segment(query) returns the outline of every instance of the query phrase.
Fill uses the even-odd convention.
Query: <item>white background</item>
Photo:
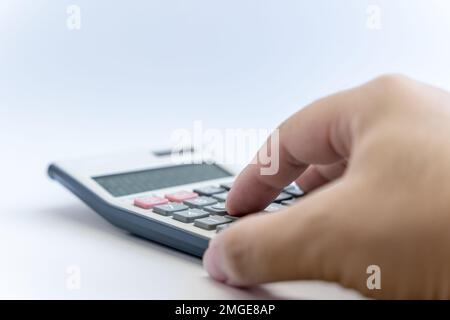
[[[211,1],[207,0],[177,1],[90,1],[0,0],[0,193],[0,298],[239,298],[272,297],[320,298],[357,297],[353,292],[343,291],[336,286],[302,282],[269,285],[246,291],[228,288],[208,279],[198,260],[126,234],[109,225],[61,187],[47,179],[45,169],[51,161],[105,152],[166,145],[174,128],[192,128],[193,121],[200,120],[209,128],[272,128],[300,107],[325,94],[352,86],[385,72],[399,72],[450,89],[450,5],[448,1],[412,0],[367,1],[361,0],[276,1],[252,0]],[[71,3],[81,7],[81,31],[69,31],[66,25],[66,9]],[[366,28],[368,5],[378,5],[381,10],[381,30]],[[81,290],[68,290],[66,268],[73,265],[81,269]]]

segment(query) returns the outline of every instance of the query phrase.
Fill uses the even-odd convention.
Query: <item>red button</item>
[[[150,209],[154,207],[155,206],[165,204],[169,202],[167,199],[160,197],[156,197],[154,196],[152,197],[138,198],[134,200],[134,205],[143,209]]]
[[[198,194],[193,192],[185,191],[181,191],[174,193],[165,195],[166,198],[173,202],[182,202],[185,200],[192,199],[198,197]]]

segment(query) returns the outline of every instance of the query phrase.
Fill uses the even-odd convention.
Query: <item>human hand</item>
[[[374,298],[450,298],[450,95],[443,91],[401,76],[383,76],[364,85],[320,100],[294,114],[279,127],[280,147],[280,165],[278,174],[270,176],[260,175],[261,164],[249,164],[237,178],[227,200],[228,212],[233,215],[244,215],[264,209],[284,187],[294,181],[309,194],[294,205],[273,214],[249,215],[213,239],[204,257],[204,267],[214,279],[238,286],[248,286],[275,281],[315,279],[336,282]],[[371,264],[381,268],[381,290],[369,290],[366,283],[369,275],[365,272]]]

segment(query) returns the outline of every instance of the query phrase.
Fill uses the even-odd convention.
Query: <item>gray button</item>
[[[284,189],[284,192],[289,194],[294,197],[301,197],[305,195],[305,193],[299,188],[295,186],[291,185]]]
[[[231,222],[231,220],[223,216],[222,216],[215,215],[204,218],[195,220],[194,225],[200,228],[208,230],[213,230],[218,226],[222,224],[229,223]]]
[[[228,192],[226,192],[224,193],[216,194],[212,196],[214,198],[220,201],[225,202],[227,198],[228,194]]]
[[[220,202],[213,205],[204,207],[203,210],[208,211],[208,212],[220,215],[223,215],[227,213],[225,206],[225,202]]]
[[[226,223],[228,224],[222,224],[216,227],[216,232],[218,233],[230,227],[231,225],[231,223]]]
[[[153,213],[154,212],[161,215],[168,216],[173,215],[171,214],[178,211],[187,210],[188,208],[186,205],[178,203],[172,202],[167,204],[155,206],[153,209]]]
[[[282,201],[281,204],[287,206],[293,205],[293,204],[297,203],[298,200],[294,199],[292,199],[290,200]]]
[[[230,190],[232,188],[233,182],[227,182],[229,183],[224,183],[220,185],[221,187],[227,190]]]
[[[283,192],[278,195],[278,197],[273,201],[276,202],[281,202],[287,200],[292,199],[292,196],[289,194]]]
[[[194,220],[207,217],[209,214],[208,212],[198,209],[189,209],[187,210],[175,212],[173,214],[173,219],[186,223],[190,223],[194,222]]]
[[[266,208],[264,211],[267,212],[273,212],[278,211],[284,208],[286,208],[282,205],[277,203],[273,203],[271,204],[267,207]]]
[[[239,219],[238,217],[234,216],[226,215],[225,217],[233,221],[235,221]]]
[[[213,204],[217,203],[217,200],[207,197],[197,197],[197,198],[186,200],[183,202],[186,206],[187,205],[192,208],[201,208],[205,206],[213,205]]]
[[[206,186],[208,187],[198,188],[194,189],[193,191],[201,195],[206,196],[210,196],[215,194],[222,193],[226,191],[224,188],[213,186]]]

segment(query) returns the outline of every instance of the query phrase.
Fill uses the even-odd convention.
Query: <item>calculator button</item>
[[[212,230],[216,229],[216,227],[222,224],[230,223],[232,221],[231,220],[225,217],[216,215],[213,215],[208,217],[195,220],[193,225],[206,230]]]
[[[197,198],[186,200],[185,199],[184,204],[192,208],[201,208],[205,206],[213,205],[213,204],[217,203],[217,200],[212,198],[206,197],[197,197]]]
[[[218,233],[222,231],[223,231],[231,226],[231,223],[226,223],[228,224],[222,224],[217,226],[216,228],[216,232]]]
[[[138,198],[134,200],[134,205],[143,209],[150,209],[154,207],[155,206],[168,203],[169,202],[168,200],[164,198],[158,197],[152,196],[154,197],[148,197]]]
[[[271,204],[267,207],[266,208],[264,211],[265,212],[273,212],[281,210],[281,209],[286,208],[282,205],[277,203],[273,203]]]
[[[169,216],[173,214],[174,212],[186,210],[189,208],[185,205],[180,203],[172,202],[167,204],[156,206],[153,208],[153,212],[165,216]]]
[[[223,193],[217,194],[216,194],[212,196],[214,199],[224,202],[226,201],[228,194],[228,192]]]
[[[234,216],[226,215],[225,217],[231,220],[231,221],[235,221],[239,219],[238,217]]]
[[[289,194],[294,197],[301,197],[305,195],[305,193],[299,188],[295,186],[291,185],[284,189],[284,192]]]
[[[194,220],[207,217],[209,214],[208,212],[198,209],[193,208],[195,209],[190,209],[182,211],[174,212],[172,216],[173,216],[173,219],[186,223],[190,223],[194,222]]]
[[[298,200],[294,199],[289,199],[291,200],[286,200],[281,202],[282,205],[289,206],[294,204],[297,203]]]
[[[226,209],[225,202],[220,202],[213,205],[204,207],[203,210],[216,214],[223,215],[227,213]]]
[[[226,191],[224,188],[213,186],[206,186],[208,187],[199,188],[192,190],[195,192],[201,195],[206,196],[210,196],[215,194],[222,193]]]
[[[228,182],[230,183],[226,183],[220,184],[221,187],[227,190],[230,190],[232,188],[233,182]]]
[[[283,192],[281,193],[280,193],[274,201],[275,202],[281,202],[287,200],[292,199],[292,196],[289,194]]]
[[[173,202],[182,202],[186,200],[191,199],[198,197],[198,194],[193,192],[185,191],[180,191],[175,193],[164,195],[166,196],[164,197]]]

